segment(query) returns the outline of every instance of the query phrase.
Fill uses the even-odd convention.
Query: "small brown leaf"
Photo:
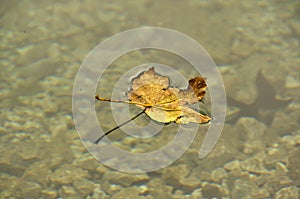
[[[202,114],[187,106],[188,104],[192,104],[196,103],[204,98],[205,93],[206,85],[205,79],[201,77],[196,77],[189,80],[189,85],[187,89],[183,90],[173,87],[169,87],[169,78],[164,76],[159,75],[155,73],[155,69],[153,67],[148,70],[142,73],[136,78],[133,79],[131,89],[127,95],[129,100],[140,108],[145,109],[145,113],[152,119],[156,121],[164,123],[175,122],[179,124],[186,124],[191,122],[198,123],[207,123],[212,119],[208,116]]]
[[[175,122],[179,124],[198,123],[205,123],[210,122],[211,118],[196,111],[188,106],[188,105],[196,103],[204,98],[206,86],[205,78],[200,77],[196,77],[189,80],[189,86],[183,90],[177,89],[179,88],[169,86],[169,78],[155,73],[155,69],[153,67],[143,72],[139,76],[133,79],[131,83],[131,90],[127,94],[129,101],[115,100],[101,98],[98,94],[94,97],[100,101],[105,101],[119,103],[133,104],[144,110],[127,121],[110,130],[94,141],[95,145],[103,138],[115,130],[135,119],[142,114],[145,113],[153,120],[164,123]]]

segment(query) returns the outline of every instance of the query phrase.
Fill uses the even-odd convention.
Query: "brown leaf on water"
[[[179,124],[198,123],[207,123],[212,119],[208,116],[202,114],[187,106],[190,104],[194,104],[203,99],[205,95],[206,83],[205,78],[200,77],[196,77],[189,80],[189,85],[187,89],[181,90],[174,87],[170,87],[169,82],[169,78],[155,73],[155,69],[153,67],[148,70],[141,73],[138,77],[133,79],[131,83],[132,83],[131,88],[127,95],[130,102],[142,109],[145,109],[145,113],[152,119],[156,121],[164,123],[175,122]]]

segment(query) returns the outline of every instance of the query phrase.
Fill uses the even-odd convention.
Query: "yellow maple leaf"
[[[202,123],[207,123],[211,118],[196,111],[186,106],[188,104],[193,104],[204,98],[206,86],[205,79],[201,77],[197,77],[189,80],[189,85],[187,89],[183,90],[173,87],[169,87],[169,78],[164,76],[159,75],[155,73],[155,69],[153,67],[148,70],[142,73],[136,78],[132,80],[132,84],[131,89],[127,95],[129,100],[137,105],[138,107],[143,109],[146,108],[145,113],[152,119],[156,121],[164,123],[175,122],[181,124],[186,124],[191,122]]]
[[[131,119],[106,133],[94,142],[97,143],[106,135],[118,128],[126,124],[143,113],[147,114],[152,119],[158,122],[165,123],[174,122],[179,124],[198,123],[208,123],[211,119],[209,116],[199,113],[187,105],[196,103],[204,98],[207,85],[204,77],[196,77],[189,80],[189,84],[187,88],[183,90],[175,87],[170,87],[169,82],[169,78],[155,73],[154,66],[146,71],[142,72],[139,76],[133,79],[131,83],[131,90],[127,94],[129,101],[113,100],[102,98],[96,95],[96,100],[123,103],[134,104],[143,110],[143,111]]]

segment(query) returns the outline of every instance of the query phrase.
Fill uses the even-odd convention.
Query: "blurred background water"
[[[1,1],[0,12],[1,87],[0,94],[1,103],[0,122],[0,198],[299,198],[300,154],[300,119],[300,61],[299,57],[300,19],[300,2],[291,0],[279,1],[220,1],[189,0],[185,1],[152,1],[148,0],[136,1],[16,1]],[[193,38],[205,48],[217,64],[224,81],[228,99],[227,118],[221,137],[213,151],[204,159],[198,159],[198,151],[207,126],[201,126],[196,139],[187,152],[173,164],[163,169],[145,174],[130,174],[117,171],[104,166],[88,153],[81,142],[74,126],[72,116],[72,88],[77,70],[84,59],[92,49],[102,41],[115,34],[128,29],[147,26],[155,26],[169,28],[179,31]],[[101,80],[98,91],[106,97],[110,97],[114,82],[132,67],[147,62],[159,62],[173,67],[188,77],[196,74],[187,69],[189,64],[177,57],[164,52],[156,52],[149,50],[135,52],[120,58],[110,66]],[[119,130],[111,137],[119,147],[132,151],[151,151],[165,145],[174,135],[178,127],[173,123],[165,127],[168,132],[156,139],[141,141],[133,140]],[[98,119],[107,130],[115,126],[108,104],[97,104]],[[136,122],[142,125],[147,124],[150,120],[145,116]]]

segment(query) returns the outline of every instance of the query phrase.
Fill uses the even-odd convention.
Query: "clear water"
[[[207,1],[194,0],[184,1],[144,1],[51,1],[16,1],[2,2],[0,7],[0,35],[1,65],[0,97],[1,101],[0,138],[0,198],[299,198],[300,154],[300,130],[299,126],[300,104],[299,46],[300,30],[300,4],[296,1]],[[174,29],[190,36],[203,45],[219,67],[225,84],[228,101],[228,116],[220,140],[209,156],[203,159],[198,159],[198,150],[207,126],[201,126],[195,141],[186,153],[169,167],[145,174],[129,174],[117,171],[104,166],[90,155],[82,144],[74,126],[72,116],[72,89],[76,73],[84,59],[93,48],[105,39],[119,32],[133,28],[146,26],[156,26]],[[140,51],[118,59],[106,72],[99,84],[97,91],[106,97],[110,97],[114,82],[132,67],[147,62],[159,62],[173,67],[187,77],[196,75],[185,61],[164,52]],[[133,152],[152,151],[164,146],[173,136],[178,127],[173,123],[164,128],[165,133],[154,139],[146,139],[142,141],[133,141],[120,131],[114,132],[111,137],[119,147]],[[115,126],[109,106],[103,102],[96,105],[99,122],[103,124],[103,129],[108,130]],[[138,119],[137,124],[147,125],[150,119],[145,116]],[[139,111],[133,106],[131,112],[135,113]]]

